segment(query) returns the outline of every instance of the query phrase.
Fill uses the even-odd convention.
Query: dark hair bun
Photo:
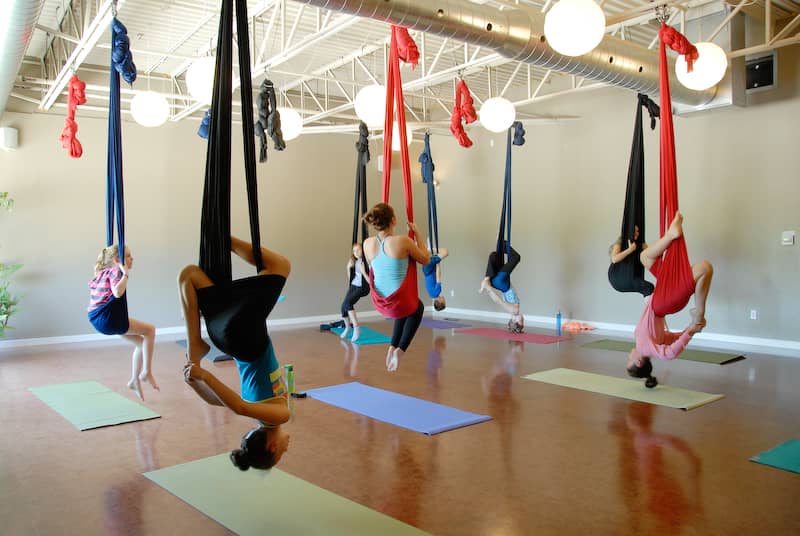
[[[373,226],[376,230],[381,231],[387,229],[391,224],[392,220],[394,217],[394,210],[388,204],[382,203],[377,203],[364,217],[364,221]]]
[[[230,454],[230,458],[233,464],[238,468],[243,471],[248,470],[251,466],[249,462],[248,457],[244,450],[240,449],[235,449]]]

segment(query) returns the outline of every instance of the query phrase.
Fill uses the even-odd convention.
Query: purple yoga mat
[[[527,342],[539,344],[549,344],[557,342],[572,340],[567,337],[554,336],[528,333],[516,334],[511,333],[506,330],[493,328],[472,328],[468,329],[459,330],[458,333],[468,334],[498,339],[502,339],[523,342]]]
[[[421,326],[436,329],[456,329],[469,327],[469,324],[465,324],[457,322],[435,319],[426,317],[422,319]]]

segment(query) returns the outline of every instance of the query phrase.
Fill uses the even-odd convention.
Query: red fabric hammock
[[[685,37],[672,27],[662,24],[659,32],[660,42],[660,106],[661,112],[660,135],[660,234],[662,238],[678,210],[678,195],[672,111],[666,45],[686,57],[688,69],[691,73],[693,61],[698,57],[697,49]],[[695,290],[695,283],[684,238],[683,235],[672,242],[651,270],[657,280],[652,300],[653,311],[658,317],[680,312],[688,303]]]
[[[75,115],[77,106],[86,103],[86,99],[85,90],[86,84],[79,79],[74,73],[69,82],[68,103],[67,117],[65,119],[65,126],[61,134],[60,139],[63,147],[69,150],[69,155],[73,158],[80,158],[82,155],[82,146],[76,136],[79,127],[75,121]]]
[[[451,120],[450,131],[457,139],[461,146],[467,148],[471,147],[473,143],[468,136],[462,124],[462,119],[468,124],[477,120],[477,115],[474,109],[473,102],[470,92],[464,80],[459,80],[456,88],[455,99],[455,103]]]
[[[384,155],[382,186],[382,202],[388,203],[390,190],[392,151],[392,134],[393,130],[395,102],[397,103],[397,116],[401,150],[401,158],[406,214],[409,222],[413,222],[413,204],[411,178],[406,129],[406,122],[402,84],[400,73],[399,60],[416,62],[413,56],[404,55],[410,50],[416,50],[416,46],[405,28],[392,26],[392,31],[386,83],[386,101],[384,135]],[[403,318],[415,312],[419,303],[416,262],[409,258],[408,270],[401,286],[391,295],[384,297],[377,292],[374,285],[374,271],[370,271],[371,298],[377,311],[384,316],[390,318]],[[409,230],[409,237],[413,236]]]

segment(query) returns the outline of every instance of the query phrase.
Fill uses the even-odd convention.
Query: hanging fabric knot
[[[512,125],[514,129],[513,145],[520,146],[524,145],[525,141],[524,137],[526,132],[521,122],[516,120]]]
[[[369,144],[368,140],[369,132],[367,125],[362,120],[359,124],[359,138],[355,145],[357,150],[359,165],[365,165],[370,161]]]
[[[451,120],[450,131],[458,140],[459,144],[463,147],[468,148],[473,145],[462,124],[462,118],[468,125],[477,119],[477,115],[474,109],[473,101],[466,83],[460,79],[456,86],[455,103]]]
[[[260,151],[259,162],[263,163],[267,161],[267,136],[271,137],[273,141],[275,150],[281,151],[285,149],[286,145],[281,130],[280,115],[277,110],[276,97],[273,81],[265,78],[260,87],[260,91],[256,103],[259,117],[254,126],[255,134],[260,140]]]
[[[136,69],[130,49],[130,41],[127,34],[127,28],[115,17],[112,21],[112,60],[113,66],[127,83],[132,84],[136,79],[137,74]]]
[[[651,99],[647,95],[639,93],[638,96],[639,105],[644,106],[647,110],[650,116],[650,126],[651,130],[654,130],[656,126],[656,119],[660,117],[660,109],[658,105]]]
[[[60,137],[62,147],[69,149],[69,155],[73,158],[80,158],[82,155],[82,146],[76,136],[79,127],[75,121],[75,117],[77,106],[86,103],[86,99],[85,90],[86,84],[79,79],[74,73],[68,84],[68,101],[67,116],[65,119],[65,125]]]
[[[425,151],[426,152],[421,153],[418,159],[421,165],[422,182],[427,184],[432,183],[434,179],[433,174],[435,169],[435,165],[429,152]]]
[[[415,42],[409,33],[407,28],[399,26],[394,26],[397,30],[397,47],[399,59],[412,65],[412,69],[416,67],[420,56],[420,54]]]
[[[682,34],[672,27],[662,23],[659,33],[659,36],[662,42],[680,54],[685,56],[688,72],[693,72],[693,62],[698,59],[699,55],[697,48]]]
[[[210,124],[211,118],[211,111],[209,108],[205,113],[202,120],[197,132],[198,136],[204,139],[208,139],[209,135]]]

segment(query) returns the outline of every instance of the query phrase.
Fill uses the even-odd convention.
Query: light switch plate
[[[782,239],[781,243],[785,246],[790,246],[795,244],[795,231],[783,231],[782,235]]]

